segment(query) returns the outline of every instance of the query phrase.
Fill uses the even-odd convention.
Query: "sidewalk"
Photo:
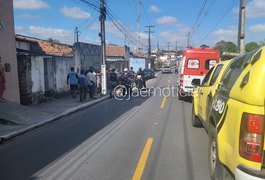
[[[11,138],[20,134],[24,133],[33,129],[44,125],[50,122],[74,112],[84,108],[88,107],[105,100],[110,97],[106,95],[106,96],[95,98],[90,98],[84,102],[80,102],[78,98],[72,98],[69,96],[57,99],[51,99],[45,103],[33,105],[24,106],[16,103],[10,102],[0,103],[0,142]]]

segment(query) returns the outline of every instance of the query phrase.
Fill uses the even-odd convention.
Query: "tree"
[[[265,39],[261,41],[260,41],[259,45],[260,43],[260,46],[264,46],[265,44]]]
[[[56,44],[60,43],[59,40],[58,40],[54,38],[51,37],[46,40],[51,43]]]
[[[249,52],[260,47],[257,42],[249,42],[249,43],[245,45],[245,48],[246,52]]]
[[[224,52],[238,52],[238,48],[237,48],[236,44],[235,44],[232,42],[228,42],[221,40],[223,41],[221,41],[217,43],[216,42],[215,48],[219,50],[220,54],[222,54]]]

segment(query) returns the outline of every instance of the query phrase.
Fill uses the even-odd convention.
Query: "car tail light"
[[[244,113],[242,117],[240,132],[239,152],[240,156],[248,160],[256,162],[261,162],[262,160],[263,145],[264,139],[264,115],[260,115]]]
[[[180,86],[183,86],[184,75],[182,73],[180,76]]]

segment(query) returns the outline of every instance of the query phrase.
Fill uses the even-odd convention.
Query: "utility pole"
[[[170,55],[169,51],[170,43],[172,42],[167,42],[168,50],[168,62],[169,60]]]
[[[245,0],[240,0],[240,6],[239,15],[239,19],[238,36],[238,45],[240,54],[244,54],[245,52],[245,20],[246,8],[246,4]]]
[[[101,84],[102,94],[105,95],[107,94],[107,90],[106,75],[106,51],[105,34],[105,27],[106,13],[105,4],[104,0],[100,0],[100,16],[99,18],[101,27],[101,31],[99,35],[101,38],[101,46],[102,54],[101,71]]]
[[[155,32],[150,30],[152,29],[151,28],[155,26],[149,26],[151,25],[147,26],[144,26],[148,28],[148,29],[149,30],[144,32],[148,32],[149,36],[148,41],[149,46],[148,47],[148,68],[151,68],[151,62],[150,58],[151,54],[151,39],[150,34]]]
[[[79,41],[79,36],[80,30],[79,32],[78,27],[75,27],[75,31],[74,35],[75,34],[74,40],[77,44]]]
[[[188,49],[190,46],[190,39],[191,33],[189,31],[188,33],[187,46]]]
[[[140,30],[141,16],[141,10],[140,12],[141,4],[141,0],[138,0],[138,15],[137,19],[138,25],[138,43],[137,52],[139,53],[141,50],[140,37],[141,39],[140,34]]]
[[[176,57],[177,55],[178,45],[178,41],[176,41]]]
[[[157,47],[156,60],[160,60],[160,53],[159,40],[157,40]]]

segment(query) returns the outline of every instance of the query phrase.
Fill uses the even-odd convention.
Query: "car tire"
[[[183,98],[180,92],[180,88],[178,91],[178,100],[183,100]]]
[[[182,92],[182,89],[178,88],[178,100],[182,100],[186,99],[186,96],[183,96],[181,92]]]
[[[195,127],[202,127],[202,124],[198,117],[198,116],[195,115],[194,106],[193,102],[192,104],[192,126]]]
[[[217,134],[216,129],[213,125],[209,125],[209,132],[208,130],[209,139],[208,156],[209,170],[210,176],[212,180],[233,180],[234,178],[231,174],[226,168],[220,161],[218,157],[218,153]]]

